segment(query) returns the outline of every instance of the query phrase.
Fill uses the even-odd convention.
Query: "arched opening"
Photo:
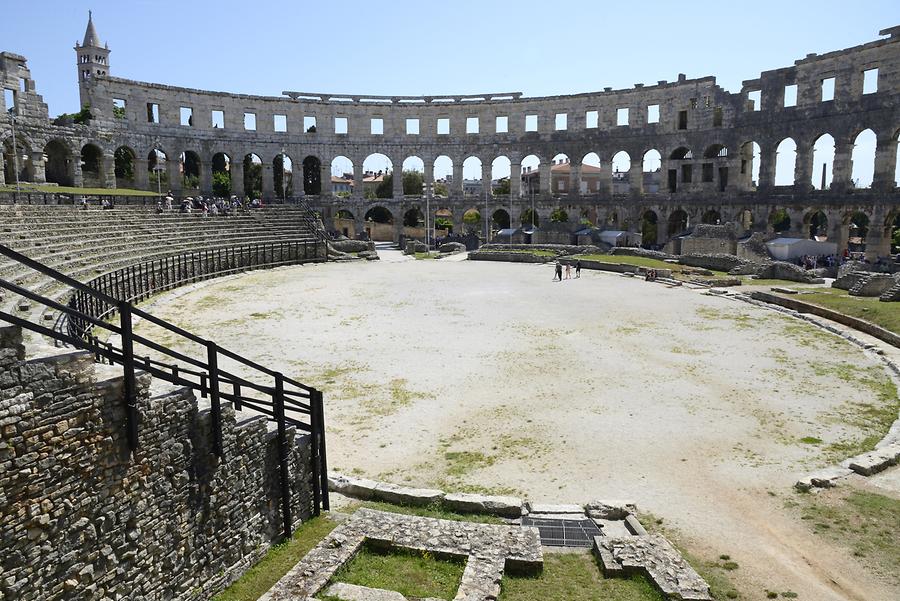
[[[61,186],[71,186],[73,183],[71,175],[72,167],[69,148],[65,143],[59,140],[52,140],[44,147],[45,167],[45,178],[48,183],[55,183]],[[8,179],[6,181],[8,185],[12,181]]]
[[[433,176],[435,181],[434,196],[442,198],[447,198],[450,194],[451,186],[453,178],[453,161],[447,155],[441,155],[436,158],[433,165]]]
[[[453,232],[453,212],[448,208],[440,208],[434,212],[433,227],[435,237],[442,237]]]
[[[101,179],[102,159],[102,150],[94,144],[86,144],[81,151],[81,167],[83,183],[84,187],[103,187],[103,183]]]
[[[680,184],[690,184],[693,180],[693,166],[692,162],[693,158],[692,151],[686,147],[678,147],[670,155],[670,165],[667,175],[667,188],[670,193],[674,193],[678,191]]]
[[[789,137],[782,140],[778,145],[776,149],[775,174],[775,180],[774,185],[779,186],[795,185],[795,172],[797,153],[797,147],[796,142]]]
[[[505,156],[498,156],[492,161],[491,168],[491,184],[490,188],[492,196],[509,196],[511,193],[511,162],[509,158]]]
[[[214,197],[226,198],[231,195],[232,188],[231,165],[231,158],[225,153],[220,153],[213,155],[211,163],[212,169],[212,189]]]
[[[599,155],[595,152],[590,152],[582,157],[580,191],[582,195],[588,195],[597,194],[600,192],[602,181],[602,167]]]
[[[823,211],[819,210],[807,215],[805,221],[809,227],[809,237],[810,239],[823,241],[827,239],[828,231],[827,232],[828,224],[827,217]]]
[[[148,179],[151,188],[160,191],[164,188],[168,188],[169,182],[167,164],[168,159],[166,153],[158,149],[154,149],[149,152],[147,157]]]
[[[631,167],[631,157],[625,150],[617,152],[611,159],[612,175],[612,194],[627,194],[630,190],[630,185],[629,174]]]
[[[293,197],[293,163],[291,158],[285,153],[278,153],[273,160],[273,167],[274,193],[277,198],[284,199]]]
[[[393,198],[392,163],[388,157],[380,153],[373,153],[365,158],[363,165],[363,177],[364,197],[368,199],[381,198]]]
[[[569,221],[569,217],[568,213],[565,209],[561,207],[557,207],[552,211],[550,215],[550,219],[551,223],[566,223]]]
[[[372,240],[377,241],[390,241],[394,239],[394,216],[389,210],[381,206],[376,206],[369,209],[364,216],[364,226],[367,237]]]
[[[424,214],[419,207],[413,207],[405,212],[403,218],[403,223],[404,227],[409,227],[416,228],[425,226]]]
[[[645,248],[656,247],[658,235],[658,216],[653,210],[646,210],[641,217],[641,224],[642,246]]]
[[[483,175],[482,162],[478,157],[470,156],[463,161],[463,193],[465,197],[479,197],[483,194],[482,179]]]
[[[492,215],[491,222],[492,220],[492,231],[496,232],[502,229],[506,229],[510,228],[510,222],[511,222],[509,214],[505,209],[497,209]]]
[[[262,162],[259,156],[253,153],[244,156],[243,167],[244,190],[246,195],[252,199],[257,199],[261,197],[262,193]]]
[[[712,144],[706,148],[703,155],[705,159],[709,159],[728,158],[728,151],[727,147],[721,144]]]
[[[30,148],[22,139],[17,136],[14,149],[13,141],[11,137],[4,141],[3,150],[4,175],[6,183],[9,185],[15,184],[18,168],[18,182],[31,182],[33,179],[33,169]]]
[[[866,249],[866,239],[868,234],[869,222],[869,217],[864,213],[858,211],[851,214],[848,221],[848,248],[850,252],[864,252]]]
[[[688,215],[684,210],[678,209],[669,215],[667,234],[669,239],[670,238],[681,235],[686,232],[688,225]]]
[[[355,228],[355,218],[352,212],[346,209],[339,209],[335,214],[333,221],[334,229],[342,235],[347,238],[355,237],[356,233]]]
[[[618,227],[619,222],[618,215],[617,211],[612,211],[607,214],[606,225],[613,227]]]
[[[570,192],[571,166],[569,158],[567,155],[561,153],[554,156],[551,162],[551,193],[557,195],[568,195]]]
[[[708,225],[719,225],[721,222],[721,216],[719,212],[715,210],[710,209],[703,213],[701,219],[701,223]]]
[[[199,157],[195,151],[185,151],[180,155],[183,184],[184,189],[189,190],[195,190],[199,189],[200,183],[200,170],[201,166]]]
[[[130,147],[122,146],[115,150],[114,157],[114,169],[117,182],[117,187],[133,187],[135,176],[135,160],[136,156],[134,152]]]
[[[367,211],[364,217],[365,221],[371,221],[375,223],[386,224],[393,224],[394,221],[392,213],[384,207],[380,206],[375,206]]]
[[[655,193],[659,192],[661,184],[661,155],[659,151],[655,149],[650,149],[644,153],[642,159],[643,189],[645,193]]]
[[[540,160],[536,155],[530,154],[523,158],[521,162],[521,194],[528,198],[538,194],[541,190]]]
[[[408,195],[420,197],[424,195],[424,161],[420,158],[416,156],[406,157],[402,164],[402,188],[404,196]]]
[[[354,191],[355,179],[355,174],[353,162],[347,157],[341,155],[332,159],[331,166],[331,175],[332,191],[334,195],[343,198],[350,197]]]
[[[480,232],[482,229],[482,217],[479,211],[475,208],[471,208],[466,210],[462,217],[464,229],[467,234],[472,234]]]
[[[818,137],[813,146],[813,166],[811,178],[811,183],[814,189],[821,190],[825,190],[829,188],[833,180],[833,166],[835,154],[835,140],[830,134],[826,133]]]
[[[877,139],[875,132],[870,129],[866,129],[859,133],[855,138],[852,153],[852,172],[851,179],[855,188],[865,189],[871,187],[874,176],[874,168]]]
[[[303,186],[304,194],[314,196],[321,194],[321,162],[319,158],[311,155],[304,158],[302,165],[303,167]]]
[[[777,209],[771,213],[769,220],[770,225],[774,233],[781,233],[790,231],[791,227],[791,220],[788,212],[784,209]]]
[[[886,236],[890,241],[891,254],[900,254],[900,212],[888,217],[886,221]]]
[[[340,219],[354,220],[355,218],[352,212],[346,209],[341,209],[337,211],[336,216],[339,220]]]
[[[761,153],[761,149],[758,143],[754,141],[748,141],[741,146],[740,154],[741,162],[741,179],[744,189],[750,190],[754,190],[758,187]]]
[[[530,230],[538,227],[540,224],[539,216],[536,211],[529,207],[520,213],[520,225],[524,228]]]
[[[727,164],[728,152],[728,148],[721,144],[712,144],[705,149],[701,166],[701,182],[710,184],[715,182],[719,191],[724,192],[728,184],[728,168]]]

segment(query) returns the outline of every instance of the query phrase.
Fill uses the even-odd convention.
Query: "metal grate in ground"
[[[593,537],[603,534],[593,521],[587,518],[583,519],[555,519],[533,518],[526,516],[522,518],[522,526],[534,526],[538,528],[542,545],[546,546],[569,547],[580,547],[589,548],[593,546]]]

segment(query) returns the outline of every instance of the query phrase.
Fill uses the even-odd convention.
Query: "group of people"
[[[563,265],[558,259],[555,263],[555,268],[553,281],[561,281],[564,279],[572,279],[571,270],[572,266],[569,262],[565,264],[565,277],[563,277]],[[580,278],[581,268],[581,260],[576,259],[574,263],[575,269],[575,279]]]
[[[251,200],[247,199],[243,201],[236,196],[232,196],[228,199],[222,198],[214,198],[206,199],[201,196],[187,197],[182,200],[179,207],[179,213],[201,212],[204,216],[210,215],[214,216],[221,215],[226,215],[249,208],[257,208],[262,206],[262,202],[259,198]],[[156,213],[170,212],[173,210],[174,199],[170,192],[164,199],[157,202]]]

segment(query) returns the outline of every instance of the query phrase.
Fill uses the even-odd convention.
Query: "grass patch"
[[[541,257],[555,257],[559,255],[556,252],[548,250],[536,249],[532,250],[528,249],[503,249],[497,248],[495,249],[479,249],[479,252],[498,252],[509,253],[528,254]]]
[[[425,260],[436,259],[440,254],[436,252],[418,252],[414,255],[416,260]]]
[[[590,555],[584,554],[547,554],[544,558],[544,569],[539,575],[523,577],[504,574],[501,584],[501,593],[498,601],[594,601],[600,599],[607,601],[663,601],[664,597],[652,587],[648,581],[640,576],[624,579],[607,579],[603,577],[599,568]]]
[[[647,257],[627,255],[586,254],[582,255],[576,255],[571,258],[615,264],[623,264],[654,269],[668,269],[672,271],[673,275],[686,275],[701,269],[675,263],[671,263],[658,259]],[[723,277],[728,274],[722,271],[708,270],[716,277]],[[712,276],[697,276],[707,278]]]
[[[833,417],[840,423],[846,423],[861,430],[861,436],[832,443],[826,450],[839,459],[845,457],[855,455],[872,450],[890,429],[900,412],[900,400],[896,386],[888,375],[879,367],[857,370],[851,382],[862,389],[867,389],[875,395],[877,401],[869,403],[850,403],[841,408]]]
[[[151,191],[122,188],[115,189],[101,188],[88,188],[33,184],[22,183],[20,186],[21,193],[46,193],[50,194],[54,193],[83,195],[116,196],[158,196],[157,192]],[[16,192],[15,185],[0,186],[0,192]]]
[[[810,292],[799,295],[798,300],[817,305],[840,312],[846,315],[866,320],[900,335],[900,303],[884,302],[879,301],[877,297],[862,297],[850,296],[848,292],[837,288],[816,288],[814,292]]]
[[[808,523],[815,533],[849,549],[854,557],[865,558],[863,563],[872,568],[875,572],[896,584],[900,582],[900,547],[897,543],[897,526],[900,522],[900,501],[879,494],[855,490],[832,489],[817,495],[798,495],[801,519]]]
[[[822,443],[822,441],[820,438],[809,436],[800,438],[800,442],[806,444],[814,445],[818,445]]]
[[[447,474],[451,476],[462,476],[472,471],[493,465],[495,458],[477,451],[448,451],[444,453],[444,458],[447,463]]]
[[[396,549],[385,549],[371,545],[365,545],[353,559],[338,570],[331,581],[395,591],[405,596],[418,598],[429,597],[452,600],[458,589],[464,568],[463,560],[438,558],[430,554]]]
[[[212,601],[255,601],[269,589],[317,544],[338,525],[324,515],[312,519],[301,525],[289,541],[272,547],[259,563],[252,567],[239,579],[224,591],[214,597]]]
[[[495,516],[479,514],[461,514],[448,511],[444,509],[438,504],[434,504],[426,506],[413,506],[392,504],[376,501],[365,501],[353,505],[347,510],[352,512],[361,507],[381,511],[416,516],[458,521],[497,524],[506,524],[504,520]]]

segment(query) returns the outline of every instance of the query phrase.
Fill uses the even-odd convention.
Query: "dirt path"
[[[457,489],[520,493],[538,501],[583,502],[598,498],[629,498],[679,531],[690,549],[708,560],[728,553],[741,567],[731,573],[746,599],[765,599],[765,590],[797,592],[800,599],[869,601],[897,598],[899,592],[873,580],[850,554],[819,539],[782,509],[796,478],[830,461],[829,444],[858,440],[867,433],[845,422],[860,404],[876,402],[877,393],[867,381],[884,381],[885,372],[875,361],[841,339],[779,314],[732,300],[603,273],[585,272],[582,279],[553,283],[551,267],[496,263],[393,260],[377,264],[333,264],[259,272],[207,286],[172,302],[156,302],[155,312],[248,356],[266,360],[325,390],[331,467],[388,480]]]

